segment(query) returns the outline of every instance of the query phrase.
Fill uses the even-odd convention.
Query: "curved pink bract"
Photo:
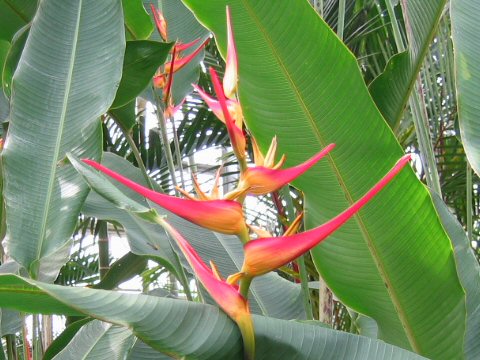
[[[280,267],[292,261],[318,244],[325,239],[354,215],[394,178],[406,165],[410,160],[410,155],[404,155],[397,163],[382,179],[361,198],[346,210],[334,218],[322,225],[309,231],[289,236],[262,238],[248,242],[244,247],[245,257],[242,272],[250,276],[256,276],[261,275]]]
[[[124,185],[166,209],[187,220],[211,230],[227,234],[239,234],[245,231],[246,226],[244,220],[242,206],[237,202],[230,200],[220,200],[198,201],[178,198],[156,192],[141,185],[119,174],[92,160],[84,159],[82,161],[120,182]]]
[[[332,150],[335,146],[335,144],[330,144],[315,155],[303,163],[294,167],[283,169],[273,169],[261,166],[257,166],[246,169],[245,173],[242,176],[242,187],[248,188],[248,194],[263,195],[277,190],[283,186],[289,183],[304,173],[308,170]]]

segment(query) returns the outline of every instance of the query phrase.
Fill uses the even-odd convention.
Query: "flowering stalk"
[[[245,352],[248,359],[253,359],[255,351],[255,343],[253,323],[249,310],[247,298],[241,295],[238,291],[237,287],[222,279],[215,265],[211,263],[212,269],[208,268],[196,251],[180,233],[161,217],[158,217],[156,221],[169,233],[176,242],[189,263],[198,279],[213,298],[226,314],[236,322],[239,327],[243,339]]]
[[[209,41],[211,39],[206,39],[201,45],[190,54],[184,57],[180,57],[176,56],[175,61],[170,61],[165,63],[163,72],[153,77],[153,81],[155,88],[161,88],[165,87],[167,79],[167,75],[171,72],[175,73],[183,68],[196,57]],[[189,46],[193,45],[199,40],[181,46],[181,49],[185,50]],[[179,46],[175,45],[174,49],[178,54],[180,51]]]

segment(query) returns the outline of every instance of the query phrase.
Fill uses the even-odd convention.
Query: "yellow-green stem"
[[[240,284],[239,291],[242,296],[246,299],[248,299],[248,294],[250,285],[253,278],[250,276],[246,276],[241,279]]]

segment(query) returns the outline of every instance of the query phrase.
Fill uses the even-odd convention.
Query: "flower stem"
[[[160,106],[161,101],[158,94],[156,92],[154,88],[153,91],[156,102],[156,111],[158,123],[160,130],[162,141],[167,160],[168,170],[169,168],[170,175],[174,188],[176,188],[178,184],[177,183],[175,173],[175,168],[173,159],[173,155],[170,147],[167,132],[166,123],[165,119],[164,114]],[[179,195],[177,189],[176,191],[177,196]]]
[[[239,291],[242,296],[246,299],[248,298],[248,294],[250,285],[251,285],[252,277],[247,275],[248,276],[243,277],[241,281],[240,282],[240,286]]]

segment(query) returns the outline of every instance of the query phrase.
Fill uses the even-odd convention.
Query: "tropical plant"
[[[476,100],[479,73],[477,17],[480,7],[474,0],[323,0],[319,1],[187,0],[22,1],[0,1],[0,118],[3,123],[0,288],[1,359],[144,359],[148,358],[249,359],[301,358],[306,359],[474,359],[480,357],[480,271],[477,256],[479,197]],[[114,231],[129,241],[124,257],[113,259]],[[118,288],[133,277],[141,289],[132,295]],[[207,157],[221,157],[203,164],[198,154],[207,148]]]

